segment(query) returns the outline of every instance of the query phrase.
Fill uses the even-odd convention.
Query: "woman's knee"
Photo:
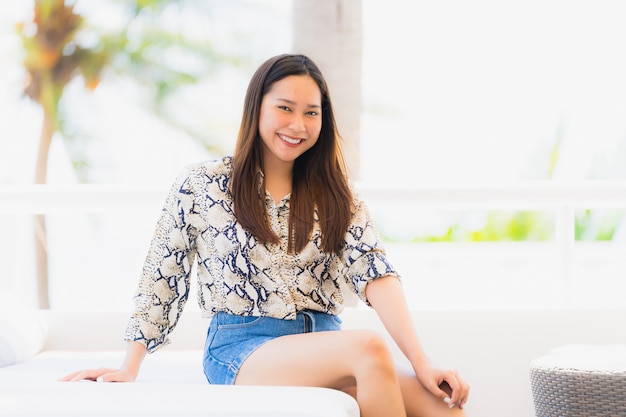
[[[360,330],[358,336],[358,359],[359,366],[371,367],[375,368],[379,371],[387,371],[395,374],[395,365],[390,351],[387,344],[382,336],[374,331],[366,330]]]

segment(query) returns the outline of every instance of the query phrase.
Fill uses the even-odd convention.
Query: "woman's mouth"
[[[281,140],[291,145],[297,145],[299,144],[304,140],[299,138],[294,138],[280,134],[278,134]]]

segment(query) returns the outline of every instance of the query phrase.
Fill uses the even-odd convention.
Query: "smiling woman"
[[[286,164],[290,167],[296,159],[310,149],[317,143],[322,126],[322,109],[320,88],[314,79],[306,75],[298,75],[285,78],[275,83],[264,97],[261,104],[260,115],[259,133],[264,145],[264,167],[274,169]],[[277,189],[278,195],[271,192],[277,202],[291,190],[291,180],[286,184],[275,184],[275,178],[266,175],[265,180],[269,190]]]
[[[191,280],[198,284],[197,302],[210,321],[203,356],[203,370],[209,384],[330,387],[353,396],[364,416],[416,416],[421,415],[464,416],[463,408],[469,397],[469,387],[457,371],[434,367],[422,349],[398,275],[387,256],[365,204],[349,186],[330,94],[321,70],[309,57],[299,54],[281,54],[264,61],[252,76],[245,98],[241,127],[233,156],[189,164],[174,181],[158,220],[134,297],[134,307],[125,330],[126,356],[119,368],[95,368],[76,371],[63,377],[62,381],[135,382],[145,356],[166,345],[188,302]],[[341,326],[347,291],[357,296],[375,312],[411,367],[399,369],[384,338],[370,329],[342,330]],[[278,203],[270,193],[269,184],[280,188],[293,187]],[[285,136],[303,139],[295,145],[281,139]]]

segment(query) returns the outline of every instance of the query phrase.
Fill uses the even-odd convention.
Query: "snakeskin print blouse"
[[[267,316],[283,319],[295,319],[297,312],[306,309],[337,315],[343,308],[343,297],[338,280],[344,279],[350,288],[366,303],[365,288],[368,282],[384,275],[398,276],[386,256],[365,205],[357,198],[349,229],[346,234],[344,247],[339,253],[325,253],[320,248],[320,227],[315,223],[311,239],[302,251],[296,254],[287,252],[289,195],[276,204],[268,192],[265,199],[272,229],[282,240],[277,244],[261,244],[238,223],[234,215],[228,182],[232,172],[231,157],[226,157],[220,160],[205,162],[187,167],[174,183],[164,205],[146,258],[135,298],[135,310],[128,325],[123,339],[141,342],[151,352],[169,342],[168,335],[174,328],[189,296],[193,264],[198,281],[198,303],[208,317],[220,311],[238,315]]]

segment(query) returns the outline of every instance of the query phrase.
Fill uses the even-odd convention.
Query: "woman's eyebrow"
[[[276,98],[276,101],[281,101],[293,106],[297,104],[295,101],[288,99],[278,97],[280,98]],[[307,107],[310,108],[317,108],[321,109],[321,105],[319,104],[308,104]]]

